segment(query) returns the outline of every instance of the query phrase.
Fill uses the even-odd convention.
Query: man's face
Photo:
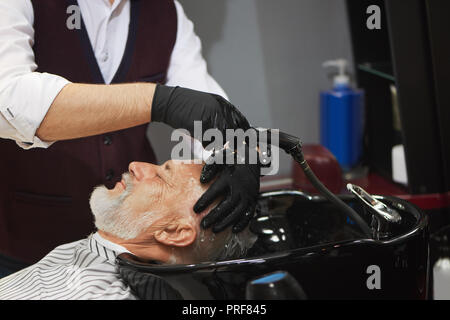
[[[113,189],[109,190],[102,186],[95,188],[91,198],[91,207],[95,217],[97,228],[125,239],[137,237],[141,233],[149,226],[162,219],[162,223],[166,223],[180,215],[195,218],[193,211],[194,204],[207,187],[200,184],[199,179],[202,168],[201,164],[188,163],[174,160],[170,160],[160,166],[141,162],[132,162],[129,166],[129,172],[123,174],[121,181],[117,183]]]
[[[188,164],[181,161],[170,160],[160,166],[141,162],[133,162],[129,166],[129,177],[116,184],[115,188],[110,192],[113,197],[121,195],[127,188],[127,183],[132,185],[130,194],[124,201],[124,205],[129,207],[136,215],[150,211],[163,213],[178,212],[184,210],[188,204],[193,204],[188,207],[192,208],[196,200],[206,187],[202,186],[199,181],[202,165],[191,163]]]
[[[92,211],[95,217],[95,224],[99,230],[111,235],[141,258],[154,259],[169,263],[191,263],[231,257],[240,256],[253,244],[256,239],[248,230],[237,235],[231,233],[231,228],[214,235],[210,229],[206,230],[200,229],[200,222],[203,216],[209,212],[210,207],[200,214],[195,214],[192,207],[209,186],[200,184],[199,179],[203,165],[172,160],[160,166],[139,162],[130,163],[129,171],[122,176],[122,181],[116,184],[114,188],[110,190],[103,186],[95,188],[90,201]],[[166,253],[156,257],[149,254],[156,251]]]

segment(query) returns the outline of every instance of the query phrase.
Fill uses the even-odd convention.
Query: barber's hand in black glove
[[[208,183],[219,174],[217,179],[198,201],[194,207],[194,211],[198,213],[202,211],[219,197],[225,196],[225,199],[202,220],[202,227],[207,228],[213,225],[213,231],[218,233],[233,223],[233,231],[238,232],[244,229],[248,224],[253,215],[256,200],[259,190],[259,174],[260,170],[258,165],[210,165],[204,167],[201,182]],[[238,109],[221,96],[180,87],[170,87],[162,85],[157,85],[153,99],[151,116],[152,121],[165,123],[173,128],[182,128],[188,130],[194,137],[194,121],[202,121],[202,134],[209,129],[216,128],[225,136],[225,129],[241,129],[246,130],[250,127],[247,120]],[[204,148],[209,142],[202,141]]]
[[[246,131],[249,127],[249,123],[239,110],[225,99],[218,95],[203,92],[180,87],[171,87],[157,84],[152,105],[151,120],[157,122],[162,122],[176,129],[181,128],[188,130],[193,137],[194,135],[194,121],[202,121],[202,135],[207,129],[216,128],[224,133],[226,129],[235,129],[240,128]],[[204,147],[208,144],[203,143]]]
[[[204,229],[212,226],[212,232],[220,232],[233,224],[232,232],[236,233],[240,232],[246,228],[253,216],[259,192],[260,182],[260,164],[231,164],[233,165],[211,163],[204,166],[200,180],[203,183],[209,183],[218,173],[219,176],[197,202],[194,208],[195,213],[200,213],[210,205],[218,197],[224,196],[223,200],[203,218],[201,225]]]

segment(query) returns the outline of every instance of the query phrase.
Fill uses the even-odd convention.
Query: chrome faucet
[[[356,185],[349,183],[347,185],[347,189],[354,194],[357,198],[372,214],[372,220],[371,224],[373,236],[374,239],[379,239],[388,237],[392,225],[396,224],[400,224],[401,220],[400,214],[394,209],[390,208],[386,205],[380,201],[376,199],[362,188]]]

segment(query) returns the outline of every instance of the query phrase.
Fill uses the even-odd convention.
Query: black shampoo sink
[[[168,294],[152,296],[148,295],[141,298],[223,299],[246,299],[245,291],[248,283],[265,275],[278,271],[286,272],[298,282],[308,299],[426,299],[428,294],[429,255],[428,248],[428,219],[418,208],[408,202],[397,198],[379,196],[375,198],[398,212],[401,217],[401,222],[392,226],[389,233],[382,238],[367,237],[353,220],[322,197],[309,195],[296,191],[285,190],[260,194],[256,215],[250,225],[250,230],[257,235],[258,239],[244,258],[228,261],[208,262],[192,265],[158,265],[145,263],[128,254],[122,254],[117,259],[121,274],[133,273],[153,281],[147,281],[152,288],[145,288],[145,292],[152,292],[156,282],[160,291],[167,290]],[[344,195],[339,198],[349,205],[370,225],[373,215],[352,195]]]

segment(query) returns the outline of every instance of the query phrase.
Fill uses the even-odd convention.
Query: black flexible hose
[[[300,140],[296,137],[282,132],[278,132],[279,136],[279,147],[292,156],[295,161],[299,163],[306,176],[312,184],[323,196],[334,204],[344,213],[351,217],[357,224],[367,237],[372,238],[372,233],[371,229],[363,219],[349,206],[325,187],[312,171],[304,157]]]

